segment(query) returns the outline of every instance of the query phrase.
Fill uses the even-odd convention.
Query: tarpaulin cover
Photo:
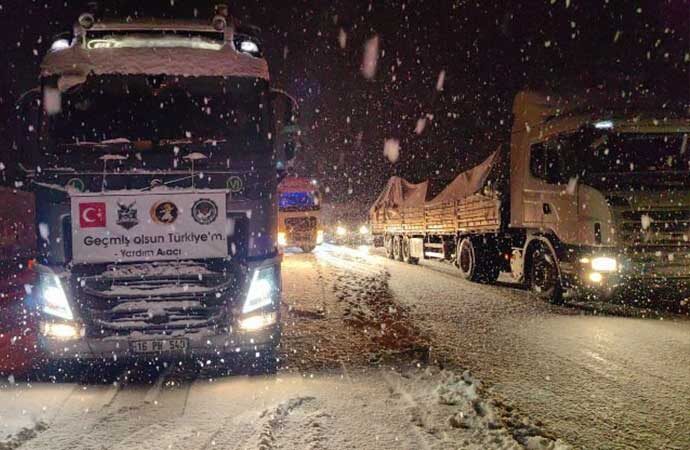
[[[499,158],[499,151],[497,150],[479,165],[467,171],[461,173],[442,191],[434,198],[426,203],[430,205],[451,202],[468,197],[480,191],[486,182],[493,167]]]
[[[422,206],[426,200],[428,185],[428,181],[416,184],[411,183],[400,177],[395,176],[390,178],[386,186],[373,205],[370,212],[376,211],[382,208],[395,208],[417,206]]]

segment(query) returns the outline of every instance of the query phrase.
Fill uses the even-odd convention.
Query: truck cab
[[[278,242],[283,247],[300,247],[305,254],[311,252],[315,247],[323,242],[323,232],[321,220],[321,197],[317,180],[306,178],[288,176],[282,180],[278,187]]]
[[[562,290],[573,287],[606,296],[624,287],[671,284],[690,280],[690,157],[687,150],[690,119],[667,112],[656,113],[637,108],[623,110],[588,108],[574,102],[564,104],[561,99],[526,92],[517,96],[515,104],[515,121],[510,156],[511,163],[510,184],[511,207],[510,228],[526,231],[523,239],[513,247],[513,272],[516,278],[527,280],[536,292],[547,297],[559,296]]]
[[[290,109],[292,103],[270,89],[267,61],[262,56],[261,41],[254,31],[227,15],[227,8],[220,8],[207,20],[117,19],[90,12],[81,15],[70,38],[56,40],[41,64],[40,87],[24,100],[25,117],[34,119],[22,147],[25,187],[35,195],[38,282],[29,301],[40,311],[40,346],[50,360],[102,360],[208,358],[229,362],[243,355],[269,368],[275,367],[275,349],[280,339],[280,256],[276,240],[276,165],[278,150],[272,137],[277,135],[273,111]]]

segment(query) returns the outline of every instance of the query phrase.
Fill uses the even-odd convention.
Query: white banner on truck
[[[73,262],[78,263],[95,263],[217,258],[228,256],[228,248],[226,224],[226,192],[217,190],[197,191],[172,191],[143,193],[131,191],[96,193],[71,193],[72,236],[73,242]]]

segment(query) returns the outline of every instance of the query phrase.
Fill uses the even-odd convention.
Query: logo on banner
[[[218,208],[215,202],[209,199],[198,199],[193,205],[191,211],[192,216],[194,220],[198,223],[202,225],[207,225],[213,223],[217,219],[218,215]]]
[[[116,223],[124,228],[128,230],[132,228],[138,224],[137,211],[135,207],[136,201],[131,203],[127,205],[117,201],[118,211],[118,219]]]
[[[151,217],[154,222],[167,225],[171,224],[175,222],[178,216],[179,212],[178,207],[173,203],[169,201],[163,201],[154,204],[150,211]]]
[[[92,202],[88,203],[79,203],[79,210],[80,228],[99,228],[106,227],[106,204],[103,202]]]
[[[226,184],[228,190],[229,190],[233,193],[238,193],[243,190],[243,182],[241,177],[237,176],[232,176],[227,179]]]

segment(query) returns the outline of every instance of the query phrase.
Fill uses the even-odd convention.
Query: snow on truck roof
[[[127,34],[127,46],[113,47],[89,48],[77,39],[70,47],[49,52],[44,58],[41,64],[41,73],[42,77],[55,76],[85,77],[90,74],[103,75],[111,74],[120,75],[160,75],[242,77],[269,79],[268,66],[265,59],[239,52],[234,47],[232,29],[220,33],[207,23],[199,21],[144,20],[129,23],[111,22],[98,22],[86,33],[97,33],[102,36],[110,32],[120,35]],[[188,37],[165,38],[161,36],[152,37],[151,33],[168,31],[188,33]],[[208,44],[207,35],[216,39],[213,45]]]
[[[634,99],[613,95],[607,91],[590,90],[571,95],[558,95],[551,93],[532,91],[521,91],[516,95],[513,105],[513,133],[547,124],[552,127],[565,128],[576,128],[587,123],[608,119],[618,119],[617,123],[632,128],[651,125],[650,129],[660,131],[665,127],[680,127],[687,126],[689,120],[684,105],[680,108],[670,105],[661,105],[654,96],[640,96]]]

